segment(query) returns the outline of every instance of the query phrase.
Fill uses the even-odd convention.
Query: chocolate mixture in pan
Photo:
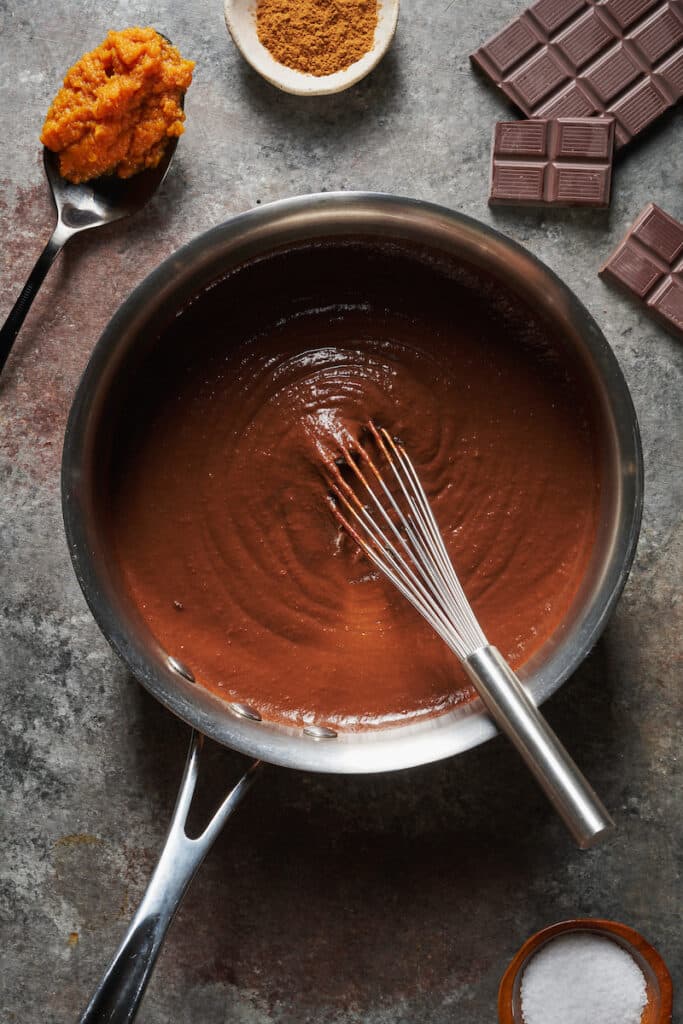
[[[268,719],[297,723],[313,721],[349,728],[432,714],[473,696],[458,662],[409,604],[373,569],[330,515],[321,465],[348,435],[356,437],[370,417],[402,437],[421,476],[460,578],[486,633],[515,667],[520,665],[553,633],[572,600],[591,552],[596,528],[599,482],[585,389],[578,384],[540,325],[491,287],[450,279],[430,260],[395,256],[360,244],[284,253],[241,270],[197,299],[160,339],[151,362],[137,369],[138,387],[123,411],[116,441],[110,520],[117,557],[141,616],[164,648],[190,666],[199,682],[226,699],[251,703]]]

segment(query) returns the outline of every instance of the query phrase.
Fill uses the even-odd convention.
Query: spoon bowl
[[[61,176],[59,169],[59,155],[45,147],[43,153],[44,169],[50,186],[58,217],[58,222],[75,232],[103,225],[134,214],[144,207],[161,185],[168,171],[177,146],[178,137],[168,139],[163,156],[158,165],[125,179],[112,175],[105,175],[76,185]]]

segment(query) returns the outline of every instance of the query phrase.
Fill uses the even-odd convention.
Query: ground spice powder
[[[296,70],[318,76],[323,76],[348,68],[372,48],[378,17],[378,0],[258,0],[256,16],[258,36],[261,42],[278,62]]]

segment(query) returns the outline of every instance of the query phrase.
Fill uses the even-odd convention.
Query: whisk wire
[[[446,590],[451,598],[451,604],[460,629],[465,637],[469,638],[471,651],[487,644],[487,640],[476,618],[471,612],[466,596],[448,553],[430,504],[412,463],[402,446],[397,446],[388,438],[411,482],[421,513],[417,518],[425,527],[428,541],[433,547],[435,557],[447,583]],[[461,614],[462,607],[467,609],[468,614]]]
[[[378,448],[391,470],[397,493],[388,486],[379,469],[366,450],[359,445],[344,452],[345,464],[353,473],[371,503],[368,509],[335,465],[332,471],[334,495],[362,530],[355,529],[337,506],[335,510],[337,517],[378,568],[390,579],[459,657],[464,659],[487,642],[468,604],[448,554],[428,500],[413,466],[403,447],[397,444],[385,430],[370,423],[370,429]],[[379,487],[379,495],[368,479],[369,474]]]
[[[448,628],[448,621],[441,608],[388,536],[376,522],[343,480],[338,479],[332,488],[335,496],[365,531],[371,543],[364,539],[338,509],[334,509],[335,515],[372,561],[397,587],[401,592],[428,620],[434,629],[442,635]],[[404,538],[400,534],[370,488],[370,495],[402,546],[406,547]],[[347,498],[347,488],[352,500]]]
[[[424,540],[419,548],[425,557],[425,568],[433,574],[433,581],[453,618],[455,626],[470,643],[470,651],[486,644],[485,637],[467,604],[465,596],[445,547],[442,536],[423,488],[412,463],[402,446],[396,444],[384,430],[383,438],[390,447],[407,479],[405,484],[390,454],[384,449],[411,511],[413,520]]]

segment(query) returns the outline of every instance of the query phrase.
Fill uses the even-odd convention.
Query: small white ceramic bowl
[[[362,79],[375,67],[389,47],[395,33],[399,11],[399,0],[378,0],[378,23],[376,28],[373,47],[357,61],[344,70],[323,76],[302,73],[277,62],[259,40],[256,27],[256,12],[257,0],[224,0],[224,9],[226,24],[235,44],[247,62],[268,81],[283,91],[298,95],[322,95],[343,91]]]

